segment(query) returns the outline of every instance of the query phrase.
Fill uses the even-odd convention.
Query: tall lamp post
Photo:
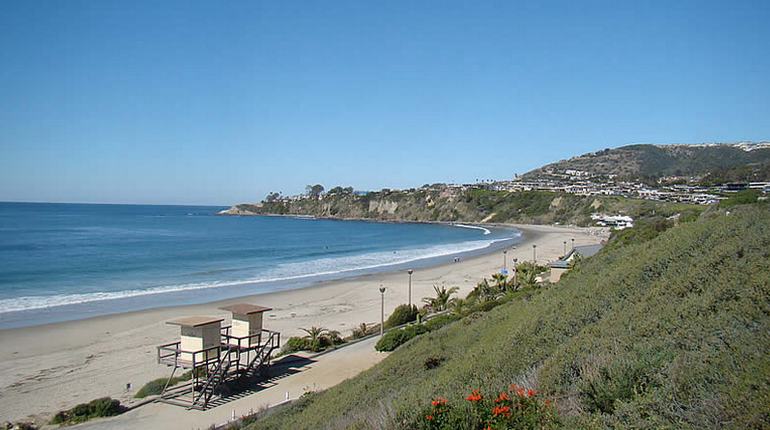
[[[386,291],[386,287],[380,286],[379,290],[381,294],[381,317],[380,334],[381,338],[384,334],[384,292]]]
[[[565,241],[567,240],[563,241],[564,249],[563,254],[565,257],[567,253],[566,251],[567,241]]]
[[[507,271],[507,264],[506,255],[508,251],[507,250],[503,250],[503,270],[506,271]]]
[[[385,332],[385,288],[380,283],[380,338]]]
[[[573,237],[571,240],[572,250],[574,250],[575,246],[575,240]]]
[[[518,259],[517,258],[513,258],[513,278],[514,289],[517,285],[517,263]]]
[[[534,244],[532,245],[533,249],[533,263],[537,264],[536,263],[536,244]]]
[[[407,272],[409,276],[408,291],[408,304],[411,309],[412,303],[412,279],[413,269],[409,269]]]

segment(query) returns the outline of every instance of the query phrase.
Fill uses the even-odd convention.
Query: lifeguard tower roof
[[[192,316],[180,318],[167,322],[167,324],[174,325],[189,327],[198,327],[224,321],[224,318],[217,317],[199,316]]]
[[[234,314],[243,315],[249,315],[263,312],[272,310],[272,308],[266,307],[245,303],[237,303],[235,304],[219,308],[220,309],[228,311]]]

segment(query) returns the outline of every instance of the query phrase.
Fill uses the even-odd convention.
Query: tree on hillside
[[[265,198],[265,202],[274,202],[280,199],[280,193],[278,192],[270,192]]]
[[[314,197],[318,197],[323,193],[324,189],[323,185],[319,184],[314,184],[316,185],[307,185],[306,188],[306,192],[309,196]]]
[[[353,187],[347,187],[335,186],[327,192],[327,194],[332,195],[338,194],[341,195],[352,194],[353,192]]]

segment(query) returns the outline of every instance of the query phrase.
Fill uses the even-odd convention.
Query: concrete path
[[[306,391],[327,389],[371,367],[386,357],[387,353],[378,353],[373,349],[378,337],[374,337],[311,359],[304,359],[298,356],[278,361],[271,368],[271,378],[250,392],[236,396],[238,400],[233,400],[206,411],[187,410],[181,407],[160,403],[152,403],[135,409],[117,417],[89,422],[71,428],[79,430],[104,429],[167,429],[192,430],[209,428],[213,424],[219,425],[227,422],[233,415],[238,416],[283,402],[288,391],[290,399],[296,399]]]

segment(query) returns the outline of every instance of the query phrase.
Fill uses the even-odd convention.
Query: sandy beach
[[[14,421],[29,418],[46,421],[55,412],[98,397],[109,396],[126,401],[143,385],[150,380],[169,376],[170,368],[156,364],[156,345],[173,341],[178,337],[178,327],[167,325],[166,321],[181,316],[198,315],[227,316],[219,307],[236,302],[246,302],[272,307],[265,321],[265,328],[280,331],[283,339],[300,334],[300,327],[321,326],[348,334],[352,328],[363,322],[379,322],[380,304],[379,286],[386,286],[385,302],[386,316],[396,305],[407,302],[407,274],[399,272],[369,275],[345,280],[321,283],[311,287],[190,306],[169,307],[100,317],[84,320],[0,331],[0,419]],[[455,263],[414,271],[412,301],[419,303],[423,297],[431,295],[433,285],[459,286],[461,297],[466,294],[482,279],[499,270],[502,264],[502,254],[497,252]],[[563,242],[574,238],[576,245],[597,243],[606,237],[604,232],[594,229],[553,226],[515,226],[523,231],[524,240],[516,249],[508,252],[508,259],[532,260],[532,244],[537,244],[538,263],[544,264],[559,257],[563,251]],[[366,366],[377,362],[368,353]],[[128,382],[132,388],[126,391]]]

